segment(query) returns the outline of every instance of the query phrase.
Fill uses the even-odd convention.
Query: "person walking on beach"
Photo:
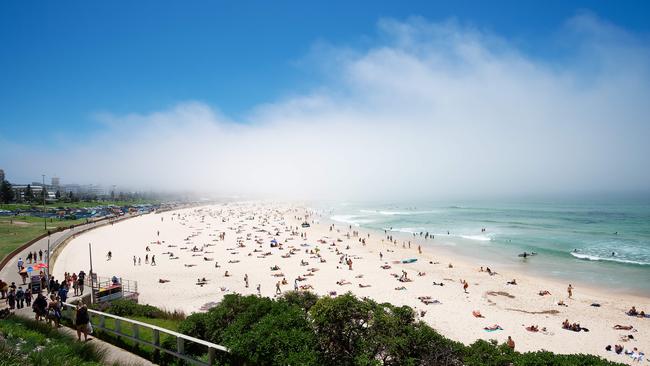
[[[261,284],[258,284],[257,287],[257,293],[260,298],[261,296]]]
[[[571,299],[572,297],[573,288],[571,284],[570,283],[567,289],[568,294],[568,298]]]
[[[133,256],[133,265],[136,266],[137,259],[136,256]]]
[[[508,336],[507,342],[506,343],[508,347],[514,351],[515,349],[515,343],[511,337],[512,336]]]
[[[277,295],[281,294],[281,290],[280,286],[281,282],[279,280],[276,284],[276,295]]]
[[[469,293],[467,292],[468,286],[468,285],[467,281],[463,280],[463,289],[465,293]]]
[[[156,265],[155,259],[155,255],[152,255],[151,261],[151,265],[154,266]]]
[[[245,288],[248,288],[249,286],[249,281],[248,276],[249,275],[245,274],[244,279],[245,284]]]

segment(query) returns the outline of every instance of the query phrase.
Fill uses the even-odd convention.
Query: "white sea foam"
[[[427,214],[435,213],[439,212],[434,210],[422,211],[400,211],[378,210],[369,210],[364,209],[360,210],[360,212],[368,214],[377,214],[389,216],[400,215],[414,215]]]
[[[403,228],[385,228],[383,229],[388,231],[395,232],[399,232],[411,234],[418,234],[421,232],[425,231],[424,229],[420,228],[415,228],[405,227]]]
[[[493,240],[488,236],[484,235],[459,235],[460,238],[471,240],[480,241],[489,241]]]
[[[646,262],[631,260],[613,257],[602,257],[591,255],[581,253],[571,252],[571,255],[579,259],[593,261],[609,261],[622,263],[642,265],[650,265],[650,263]]]
[[[373,221],[374,220],[361,218],[363,216],[355,215],[334,215],[329,218],[334,221],[341,222],[353,225],[358,227],[362,224],[367,224],[373,222]]]

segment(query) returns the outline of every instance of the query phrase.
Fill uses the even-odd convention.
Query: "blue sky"
[[[649,31],[649,3],[644,1],[439,1],[384,2],[378,1],[328,1],[324,2],[286,1],[191,1],[187,2],[133,1],[91,2],[87,1],[45,2],[5,1],[0,4],[0,137],[15,142],[41,144],[52,143],[51,135],[82,136],[102,127],[92,117],[97,113],[108,112],[117,114],[158,110],[186,100],[200,100],[235,118],[241,118],[254,106],[308,90],[321,83],[319,71],[301,62],[315,45],[322,42],[338,45],[364,46],[374,40],[378,20],[385,17],[400,19],[415,15],[434,21],[455,17],[461,22],[489,30],[516,41],[526,50],[541,57],[552,57],[557,50],[549,41],[564,22],[579,11],[588,10],[628,30],[643,33]]]
[[[202,191],[329,198],[371,198],[410,194],[413,199],[456,196],[515,195],[584,192],[647,192],[650,188],[648,165],[650,126],[650,4],[643,1],[513,1],[381,2],[377,1],[321,2],[161,2],[17,2],[0,2],[0,165],[12,181],[29,182],[44,174],[61,176],[63,182],[95,183],[142,189],[174,189],[181,186]],[[259,176],[283,178],[259,182]]]

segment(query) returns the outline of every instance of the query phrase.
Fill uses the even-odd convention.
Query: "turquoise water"
[[[650,203],[645,202],[624,203],[519,203],[497,204],[491,203],[411,204],[374,204],[350,203],[322,205],[322,212],[332,220],[350,225],[389,231],[396,237],[409,238],[428,232],[435,237],[425,243],[432,248],[439,247],[476,260],[487,265],[492,263],[537,275],[581,283],[594,287],[606,287],[613,290],[650,296]],[[524,251],[539,253],[532,257],[524,259],[516,256]]]

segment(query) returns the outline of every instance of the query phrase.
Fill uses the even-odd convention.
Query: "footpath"
[[[22,286],[22,280],[17,267],[18,259],[23,258],[25,268],[31,265],[25,260],[29,252],[43,252],[43,263],[47,263],[47,256],[51,254],[55,249],[59,245],[69,238],[77,234],[92,228],[108,224],[110,220],[103,220],[81,225],[54,233],[37,241],[28,247],[22,249],[21,251],[11,254],[5,266],[0,269],[0,278],[9,284],[14,281],[17,286]],[[98,339],[93,336],[91,342],[98,348],[105,350],[105,356],[103,363],[109,365],[117,364],[123,366],[143,366],[156,365],[151,362],[141,357],[124,350],[111,344]],[[29,319],[33,319],[34,315],[31,308],[26,308],[14,310],[15,315]],[[76,331],[70,328],[63,326],[58,331],[76,339]],[[7,307],[3,299],[0,308]],[[50,246],[50,253],[48,253],[48,239]],[[126,216],[120,219],[125,219],[133,216]]]
[[[93,336],[89,336],[89,341],[97,348],[104,351],[105,356],[101,363],[108,365],[133,366],[146,366],[155,365],[155,364],[143,358],[101,340]],[[15,315],[26,319],[34,319],[34,314],[31,308],[26,307],[22,309],[16,309],[14,312]],[[63,326],[57,329],[59,332],[68,336],[72,339],[77,339],[76,331],[70,328]]]

